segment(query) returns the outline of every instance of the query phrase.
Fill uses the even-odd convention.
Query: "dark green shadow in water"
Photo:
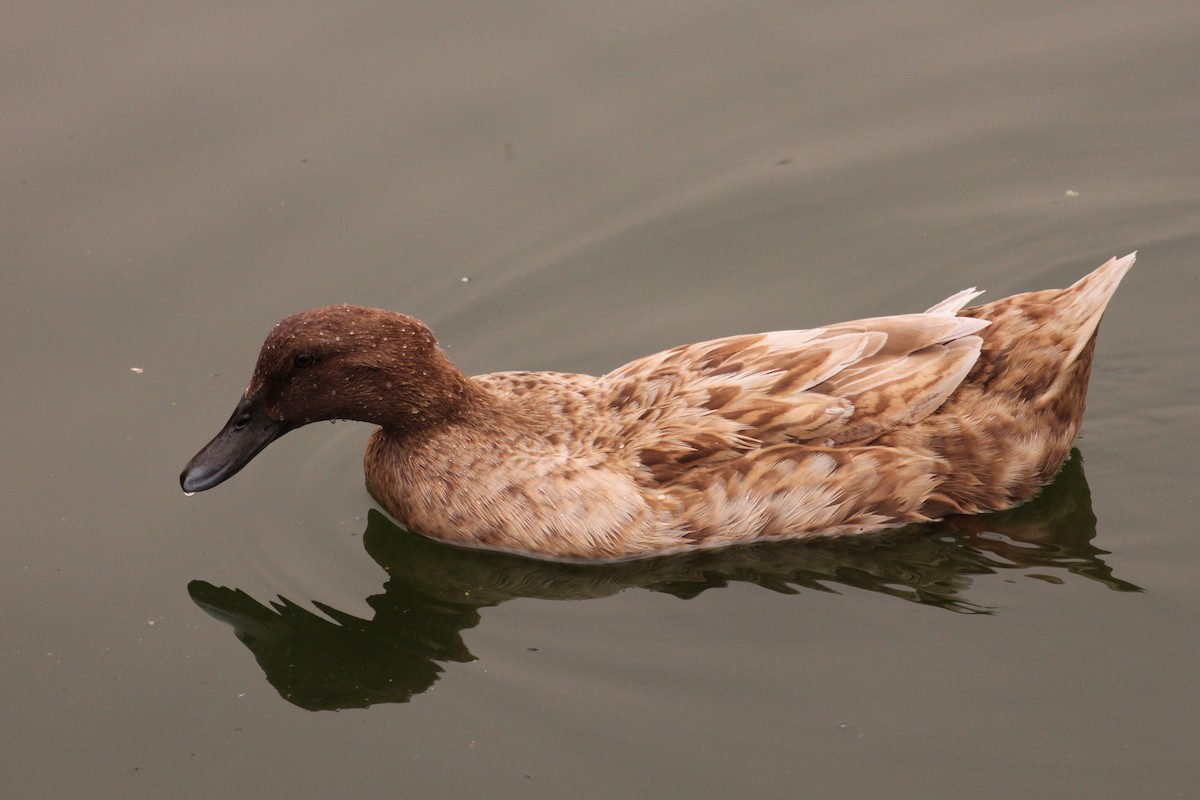
[[[242,591],[193,580],[187,588],[194,601],[210,615],[232,626],[238,639],[250,649],[272,684],[287,701],[310,710],[347,708],[406,701],[432,686],[448,662],[474,661],[461,632],[480,624],[480,610],[514,598],[583,599],[604,597],[635,587],[687,599],[738,580],[790,595],[805,590],[832,592],[846,586],[962,613],[993,613],[966,598],[975,576],[1011,571],[1026,577],[1061,585],[1064,574],[1086,577],[1117,591],[1141,591],[1139,587],[1115,578],[1095,545],[1096,522],[1079,452],[1075,451],[1055,482],[1032,501],[1016,509],[854,538],[752,545],[612,564],[564,564],[456,547],[432,541],[397,526],[372,509],[362,541],[368,553],[389,575],[382,592],[365,600],[376,613],[367,621],[313,600],[322,617],[283,597],[264,605]]]

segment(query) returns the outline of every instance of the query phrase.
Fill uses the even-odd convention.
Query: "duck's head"
[[[302,312],[284,319],[273,328],[262,347],[249,384],[224,428],[187,465],[179,478],[186,493],[212,488],[235,474],[268,445],[292,429],[315,421],[344,419],[372,422],[398,432],[423,429],[455,415],[467,403],[471,388],[469,379],[450,363],[427,326],[412,317],[383,310],[338,304]]]

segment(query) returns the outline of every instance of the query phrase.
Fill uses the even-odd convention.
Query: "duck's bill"
[[[216,486],[234,475],[272,442],[294,427],[291,423],[269,417],[257,393],[241,400],[227,423],[214,439],[192,458],[180,475],[181,489],[189,493],[207,490]]]

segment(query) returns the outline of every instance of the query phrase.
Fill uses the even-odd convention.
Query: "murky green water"
[[[0,788],[5,797],[1191,797],[1200,778],[1197,486],[1200,208],[1200,11],[1192,4],[1012,4],[991,9],[930,2],[891,7],[797,4],[554,4],[101,6],[19,3],[1,11],[0,363],[3,367],[2,702]],[[227,417],[267,329],[285,313],[340,300],[392,308],[424,318],[464,370],[545,369],[598,372],[674,343],[920,309],[970,284],[1003,294],[1066,285],[1109,256],[1141,252],[1105,319],[1079,453],[1054,489],[1025,509],[903,534],[814,546],[781,545],[592,569],[450,550],[395,529],[362,488],[363,425],[314,426],[280,440],[228,485],[191,499],[178,492],[177,472]]]

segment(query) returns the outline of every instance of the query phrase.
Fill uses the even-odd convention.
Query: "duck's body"
[[[268,337],[249,387],[227,428],[197,456],[181,476],[185,489],[207,489],[228,477],[283,431],[316,419],[347,418],[379,423],[366,451],[367,488],[398,521],[424,534],[450,542],[558,559],[611,560],[762,540],[858,533],[959,514],[1006,508],[1028,499],[1058,471],[1079,431],[1099,318],[1134,256],[1111,261],[1066,290],[1025,293],[982,306],[963,308],[978,292],[961,292],[924,313],[862,320],[808,330],[739,336],[680,347],[632,362],[602,377],[553,373],[498,373],[469,378],[451,364],[422,324],[403,314],[337,305],[289,316]]]

